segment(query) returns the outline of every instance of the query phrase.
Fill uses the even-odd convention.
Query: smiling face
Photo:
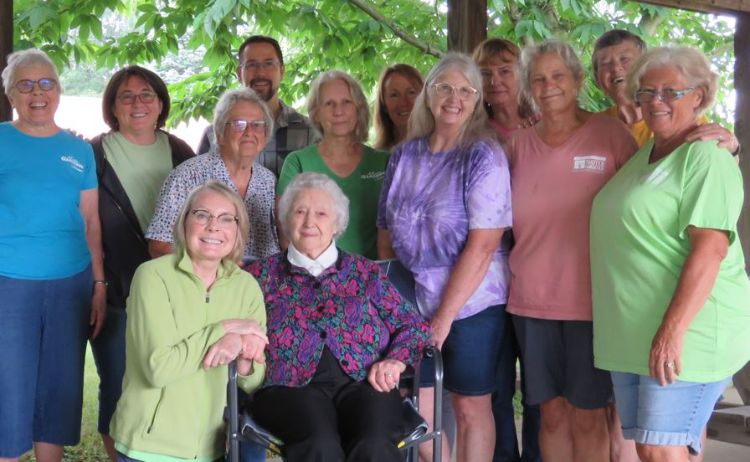
[[[220,154],[224,157],[228,157],[234,159],[249,159],[254,161],[262,150],[267,141],[265,128],[259,129],[254,129],[253,125],[249,123],[244,131],[240,132],[234,131],[231,124],[232,120],[245,120],[249,122],[265,120],[262,109],[255,102],[239,100],[232,108],[227,119],[227,124],[224,128],[222,134],[217,141]]]
[[[152,132],[156,129],[157,121],[163,107],[162,103],[151,86],[141,77],[133,75],[123,82],[117,90],[113,111],[114,115],[118,122],[120,132],[126,137],[134,136],[146,132]],[[153,95],[153,100],[149,102],[143,102],[141,95]],[[135,95],[140,95],[131,100],[133,104],[125,104],[123,100],[129,101]]]
[[[298,193],[291,207],[287,218],[288,224],[289,239],[296,249],[310,258],[315,259],[330,245],[337,230],[337,218],[334,211],[331,197],[326,191],[319,189],[304,189]]]
[[[334,136],[335,137],[354,137],[357,123],[357,108],[347,83],[340,79],[334,79],[323,84],[320,89],[320,108],[317,113],[318,123],[321,125],[324,137]]]
[[[435,119],[435,127],[436,131],[443,131],[454,132],[460,130],[468,121],[476,108],[478,95],[476,93],[472,96],[466,99],[461,99],[459,95],[460,92],[455,90],[448,95],[439,94],[434,85],[429,90],[429,107]],[[456,70],[450,70],[435,79],[435,84],[448,84],[456,89],[465,88],[473,88],[469,80],[460,72]]]
[[[644,121],[653,132],[656,139],[668,140],[676,136],[680,136],[696,123],[697,111],[704,96],[704,90],[700,87],[685,94],[682,98],[668,102],[658,97],[654,98],[649,102],[640,104]],[[675,90],[683,90],[690,87],[690,83],[676,68],[669,66],[654,68],[648,71],[641,77],[639,89],[660,91],[667,88]]]
[[[221,215],[228,215],[236,217],[238,213],[231,201],[216,191],[206,190],[198,195],[195,199],[185,221],[185,239],[187,251],[194,263],[203,262],[218,263],[232,252],[238,236],[238,226],[235,220],[230,223],[222,224]],[[200,213],[196,214],[192,211],[205,212],[213,216],[205,223],[200,223],[199,217]]]
[[[541,113],[562,112],[575,109],[577,102],[577,96],[581,86],[581,82],[577,80],[572,72],[566,65],[563,59],[555,53],[546,53],[538,56],[533,63],[530,75],[530,87],[532,96]]]
[[[403,75],[397,72],[392,72],[385,81],[383,89],[383,99],[387,113],[394,125],[400,132],[405,134],[408,120],[414,105],[415,100],[421,88]]]
[[[618,44],[603,48],[599,50],[595,53],[594,58],[597,62],[596,82],[601,89],[615,102],[627,101],[629,96],[626,93],[626,75],[632,64],[641,56],[642,52],[632,40],[626,40]]]
[[[264,101],[269,102],[277,95],[280,83],[283,77],[285,68],[281,63],[274,46],[269,43],[263,42],[255,42],[247,45],[243,50],[240,62],[237,71],[238,78],[245,86],[254,90]]]
[[[37,81],[41,79],[52,79],[57,83],[53,89],[46,91],[42,90],[38,83],[34,84],[32,91],[28,93],[21,93],[14,86],[10,91],[8,97],[11,104],[18,114],[17,127],[21,130],[37,130],[46,128],[55,127],[54,116],[59,104],[60,96],[60,87],[53,70],[48,65],[30,65],[18,69],[14,78],[13,85],[23,80]]]
[[[519,82],[518,69],[518,58],[507,52],[501,52],[480,63],[479,67],[482,76],[484,97],[485,102],[493,106],[518,105]]]

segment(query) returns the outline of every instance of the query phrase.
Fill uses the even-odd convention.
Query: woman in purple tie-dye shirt
[[[431,322],[434,343],[442,350],[445,366],[445,387],[451,391],[457,420],[457,455],[459,461],[491,461],[495,436],[491,405],[491,394],[495,387],[495,370],[505,331],[508,275],[507,255],[509,246],[502,238],[504,230],[511,226],[510,184],[507,162],[502,148],[486,132],[486,114],[482,107],[482,82],[478,69],[468,56],[450,53],[431,70],[412,110],[407,141],[396,149],[389,162],[381,194],[378,220],[380,258],[397,257],[415,275],[418,309]],[[432,384],[423,382],[419,398],[426,419],[431,415]],[[429,459],[429,449],[423,444],[422,455]],[[429,370],[422,369],[422,378],[431,377]]]

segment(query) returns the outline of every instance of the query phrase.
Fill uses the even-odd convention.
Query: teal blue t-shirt
[[[0,123],[0,224],[0,275],[11,278],[40,280],[61,278],[71,276],[85,269],[90,263],[90,255],[85,237],[84,221],[79,211],[80,192],[97,187],[95,164],[92,150],[89,144],[66,131],[62,131],[50,137],[35,137],[22,133],[10,123]]]

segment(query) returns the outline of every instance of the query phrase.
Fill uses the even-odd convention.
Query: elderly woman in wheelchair
[[[288,461],[402,461],[396,444],[402,435],[401,396],[396,388],[403,371],[418,360],[429,339],[429,327],[413,307],[403,300],[376,263],[359,256],[348,254],[336,248],[335,238],[344,231],[348,220],[348,199],[331,179],[318,173],[302,173],[292,181],[279,201],[279,215],[282,230],[290,243],[287,251],[249,265],[247,270],[256,277],[264,293],[268,319],[267,373],[264,384],[247,405],[256,422],[284,441],[284,455]]]

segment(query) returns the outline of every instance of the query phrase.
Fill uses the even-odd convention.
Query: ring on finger
[[[669,369],[672,370],[675,368],[675,362],[670,360],[665,362],[664,366]]]

